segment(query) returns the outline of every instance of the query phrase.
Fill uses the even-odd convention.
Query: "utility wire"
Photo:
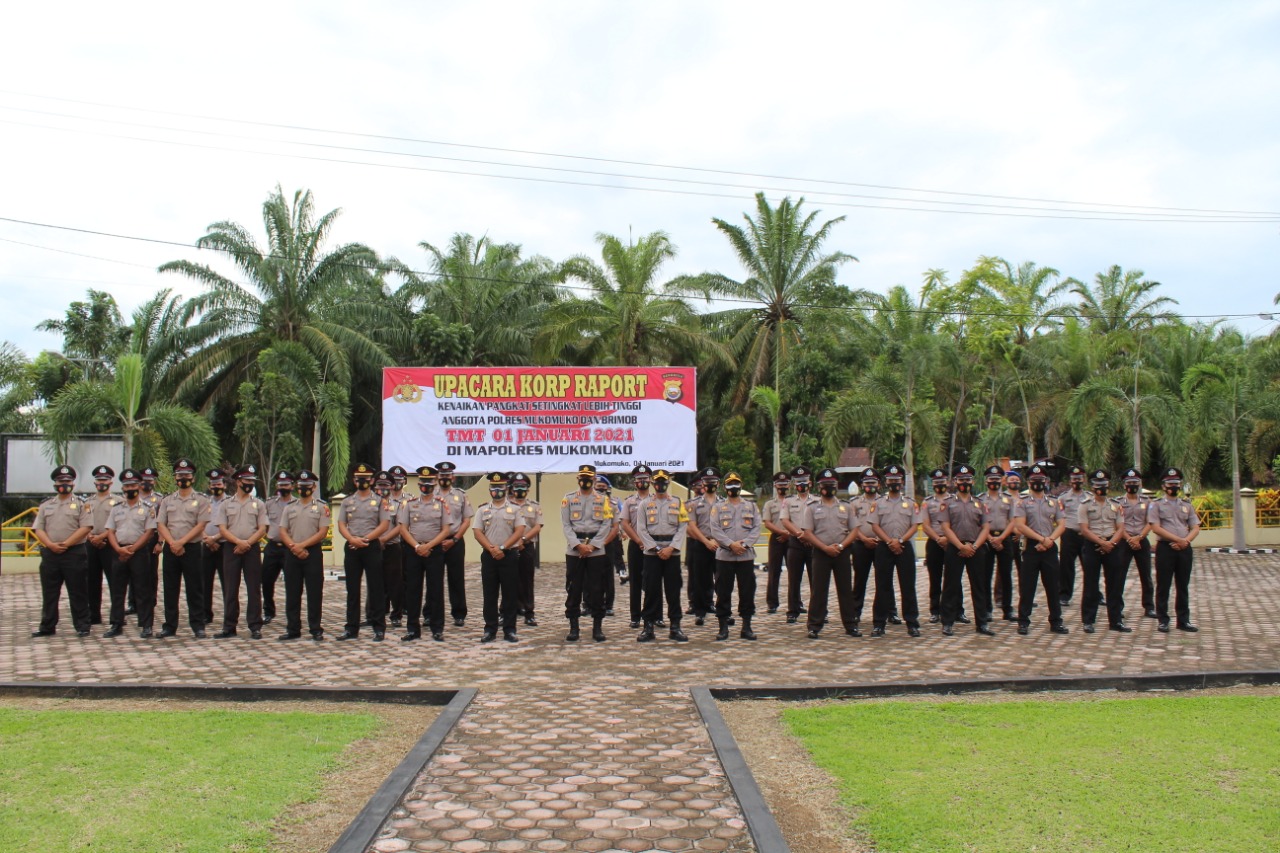
[[[138,107],[0,89],[0,94],[113,109],[208,121],[390,141],[585,161],[771,180],[779,180],[904,192],[972,197],[1043,204],[1066,204],[1079,206],[1127,208],[1136,210],[1264,216],[1280,216],[1280,212],[1122,204],[1103,202],[1080,202],[1070,200],[954,191],[781,175],[640,161],[426,139],[295,125]]]
[[[234,256],[231,250],[216,246],[205,246],[166,239],[123,234],[0,216],[0,221],[29,226],[109,238],[191,249],[215,251]],[[364,264],[343,262],[338,265],[366,272],[405,274],[436,279],[450,279],[450,274],[385,264]],[[1007,311],[980,312],[969,310],[912,308],[902,309],[905,313],[917,315],[977,318],[1017,318],[1031,315],[1014,315]],[[875,305],[836,306],[794,302],[793,307],[801,309],[863,311],[876,309]],[[1196,320],[1257,318],[1261,312],[1254,311],[1245,313],[1194,315],[1178,315],[1181,319]],[[474,275],[467,275],[467,280],[495,284],[532,285],[532,281]],[[757,309],[764,307],[762,301],[738,297],[717,295],[706,300],[740,304]],[[1067,310],[1045,312],[1039,315],[1047,319],[1064,319],[1079,316],[1075,312]],[[593,286],[557,283],[553,286],[573,291],[597,293]],[[262,254],[263,259],[296,262],[301,258],[277,253]],[[639,290],[632,291],[620,289],[614,292],[624,295],[647,293]],[[687,276],[695,281],[698,276]]]

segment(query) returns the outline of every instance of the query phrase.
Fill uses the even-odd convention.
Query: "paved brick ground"
[[[551,562],[540,576],[538,628],[521,627],[519,644],[479,644],[479,584],[470,588],[468,628],[448,628],[445,642],[373,643],[368,630],[357,642],[276,643],[277,624],[267,626],[267,639],[194,640],[189,633],[162,642],[139,640],[133,627],[119,640],[75,639],[65,614],[60,635],[33,641],[28,635],[38,620],[39,586],[35,575],[0,577],[0,681],[196,683],[273,683],[326,686],[480,687],[481,694],[387,827],[377,850],[750,850],[740,813],[684,688],[695,685],[801,684],[1058,674],[1164,672],[1280,668],[1280,557],[1215,555],[1200,552],[1193,582],[1193,615],[1202,632],[1161,634],[1135,610],[1136,576],[1129,585],[1131,635],[1080,632],[1078,612],[1068,615],[1069,637],[1047,633],[1042,602],[1031,637],[1018,637],[1011,622],[994,624],[998,637],[987,638],[965,630],[947,639],[932,625],[916,640],[896,626],[885,639],[849,638],[830,627],[817,642],[805,638],[803,625],[785,625],[782,614],[757,616],[758,642],[713,642],[715,628],[684,624],[692,642],[637,645],[623,614],[606,620],[608,643],[563,643],[562,570]],[[326,584],[326,626],[340,631],[344,593],[341,583]]]

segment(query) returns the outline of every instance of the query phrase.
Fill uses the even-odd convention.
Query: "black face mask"
[[[577,479],[577,482],[580,490],[592,489],[594,481],[592,478],[582,477]]]
[[[1165,484],[1164,489],[1165,493],[1171,496],[1175,496],[1179,493],[1180,486],[1176,484]]]
[[[834,497],[836,490],[835,486],[827,485],[822,485],[819,487],[822,497]]]
[[[125,498],[131,501],[136,500],[139,494],[138,489],[128,489],[124,491]]]
[[[869,484],[865,484],[867,485],[863,485],[862,490],[865,495],[875,495],[877,492],[877,486]]]
[[[803,494],[809,491],[809,484],[797,484],[795,487],[798,494]]]
[[[989,490],[998,490],[1001,485],[1000,481],[987,481],[986,485]]]
[[[648,490],[650,486],[650,481],[645,481],[643,482],[636,482],[635,487],[638,492],[644,492]]]
[[[154,490],[154,483],[146,482],[144,481],[141,488],[141,491],[146,494],[151,494]]]
[[[372,480],[366,479],[355,479],[355,485],[358,491],[368,491],[372,484]]]
[[[309,497],[313,494],[314,489],[310,487],[307,487],[299,487],[298,491],[300,496],[304,498]]]
[[[451,488],[451,487],[455,478],[451,475],[447,476],[441,476],[439,479],[439,486],[446,488]]]
[[[1072,479],[1070,482],[1072,489],[1082,489],[1083,484],[1083,480]]]
[[[668,489],[669,484],[664,481],[654,481],[653,486],[654,490],[658,493],[666,493]]]
[[[935,494],[942,494],[946,492],[947,488],[946,483],[937,483],[933,486]]]
[[[58,494],[71,494],[75,485],[68,483],[55,484],[55,489]]]
[[[726,492],[729,497],[736,497],[740,495],[741,491],[741,486],[731,486],[726,488]]]
[[[107,482],[95,481],[95,488],[99,493],[103,493],[107,492],[110,488],[111,484],[108,480]]]
[[[224,486],[210,486],[210,494],[216,497],[220,497],[224,494],[225,490]]]
[[[384,498],[388,497],[390,493],[390,487],[380,486],[375,491],[375,493]]]
[[[176,483],[179,489],[186,489],[191,488],[194,481],[193,478],[183,477],[177,479]]]
[[[512,489],[511,494],[518,500],[524,500],[528,493],[528,489]]]
[[[1103,496],[1107,495],[1110,486],[1093,486],[1092,489],[1095,495]]]
[[[1140,486],[1135,484],[1130,484],[1125,486],[1125,491],[1129,494],[1136,494],[1140,491]]]
[[[278,488],[278,494],[283,497],[287,498],[287,497],[291,496],[293,490],[291,486],[288,488]]]
[[[1045,489],[1045,485],[1042,481],[1034,480],[1030,484],[1030,489],[1035,492],[1043,492]]]
[[[421,493],[425,495],[429,495],[433,490],[435,484],[424,482],[419,482],[419,489]]]
[[[777,488],[776,491],[778,497],[786,497],[788,492],[788,488]]]
[[[242,492],[246,494],[251,494],[254,490],[254,483],[242,483],[238,486]]]
[[[714,495],[717,490],[717,485],[710,484],[705,487],[705,493],[709,495]]]
[[[489,494],[494,501],[502,501],[506,496],[506,489],[490,489]]]
[[[897,482],[892,482],[887,484],[887,488],[890,493],[896,493],[901,490],[902,484]]]
[[[964,493],[966,494],[970,492],[972,484],[969,482],[966,481],[962,482],[957,482],[957,489],[960,493]]]

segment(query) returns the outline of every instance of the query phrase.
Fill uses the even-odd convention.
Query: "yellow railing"
[[[33,532],[29,522],[22,523],[29,516],[34,517],[37,511],[37,507],[32,507],[0,524],[0,551],[15,553],[20,556],[29,556],[38,554],[39,542]]]
[[[1229,508],[1221,509],[1198,509],[1197,513],[1200,519],[1202,529],[1210,530],[1232,528],[1234,520],[1233,509]]]
[[[1259,527],[1280,527],[1280,507],[1274,507],[1264,508],[1259,506],[1256,511],[1256,522]]]

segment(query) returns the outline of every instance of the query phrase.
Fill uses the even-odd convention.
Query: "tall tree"
[[[318,366],[318,382],[304,394],[313,428],[313,464],[320,468],[321,424],[325,424],[323,475],[331,489],[345,482],[351,440],[345,412],[356,375],[373,376],[393,359],[377,336],[405,326],[381,286],[379,261],[372,249],[360,243],[346,243],[326,252],[325,247],[340,211],[335,209],[316,218],[311,192],[299,190],[288,200],[278,186],[262,205],[267,242],[263,249],[246,228],[229,220],[211,224],[196,246],[225,254],[244,276],[242,284],[205,265],[179,259],[160,266],[161,272],[176,272],[201,282],[206,290],[191,301],[202,326],[217,334],[173,368],[180,379],[178,393],[191,392],[196,405],[235,398],[239,385],[251,376],[261,352],[285,341],[301,345]]]
[[[1137,269],[1124,270],[1117,264],[1097,274],[1091,287],[1071,279],[1072,290],[1081,300],[1075,311],[1091,334],[1103,344],[1108,368],[1114,363],[1126,364],[1133,358],[1140,358],[1143,335],[1156,326],[1176,320],[1178,316],[1171,311],[1177,300],[1156,294],[1161,283],[1144,278],[1146,273]]]
[[[87,301],[75,301],[66,309],[63,320],[49,319],[35,325],[37,330],[59,333],[63,336],[62,354],[68,359],[80,365],[84,378],[101,378],[109,375],[109,362],[125,350],[129,336],[129,328],[124,325],[121,313],[114,297],[110,293],[89,289]]]

